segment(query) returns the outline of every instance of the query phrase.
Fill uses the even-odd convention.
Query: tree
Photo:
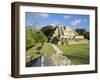
[[[40,43],[45,42],[47,41],[47,37],[45,36],[43,32],[39,31],[38,33],[37,31],[36,42]]]
[[[84,35],[85,38],[89,40],[89,32],[85,32]]]
[[[84,29],[76,29],[76,31],[79,35],[83,35],[85,38],[89,40],[89,32]]]
[[[34,45],[36,40],[35,39],[35,34],[36,36],[34,29],[32,27],[28,27],[27,29],[26,27],[26,47],[28,47],[32,45]]]
[[[47,37],[45,36],[43,32],[37,29],[36,26],[30,26],[26,28],[26,48],[30,48],[28,47],[33,46],[37,43],[41,43],[47,41]]]
[[[80,35],[82,35],[86,32],[85,29],[76,29],[76,32]]]
[[[41,30],[45,35],[48,39],[49,42],[50,38],[53,34],[56,27],[55,28],[52,26],[43,26],[45,27],[41,28]]]

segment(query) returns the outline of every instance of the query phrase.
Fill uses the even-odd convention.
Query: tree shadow
[[[31,46],[26,47],[26,50],[28,50],[33,47],[35,46],[33,45],[29,45]]]
[[[81,64],[89,64],[89,57],[84,56],[72,55],[66,55],[66,57],[67,57],[73,62],[71,63],[75,62]]]

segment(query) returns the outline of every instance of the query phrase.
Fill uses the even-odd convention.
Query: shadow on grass
[[[84,56],[72,55],[66,55],[72,62],[72,63],[76,65],[81,64],[89,64],[89,57]]]
[[[26,47],[26,51],[32,48],[33,47],[35,46],[33,45],[29,45],[31,46]]]

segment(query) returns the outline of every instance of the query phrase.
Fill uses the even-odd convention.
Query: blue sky
[[[84,15],[70,14],[62,14],[48,13],[42,13],[30,12],[26,12],[25,17],[26,22],[26,26],[30,26],[34,24],[38,24],[40,28],[41,27],[46,26],[46,25],[57,24],[61,25],[68,26],[75,28],[84,28],[85,30],[89,30],[89,19],[90,21],[89,15]]]

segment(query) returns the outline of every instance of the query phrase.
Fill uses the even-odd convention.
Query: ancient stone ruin
[[[52,36],[51,37],[50,41],[51,43],[60,44],[75,44],[79,43],[77,44],[82,43],[87,43],[87,39],[86,41],[83,35],[80,35],[75,31],[76,30],[68,26],[64,26],[56,25],[56,28]]]

